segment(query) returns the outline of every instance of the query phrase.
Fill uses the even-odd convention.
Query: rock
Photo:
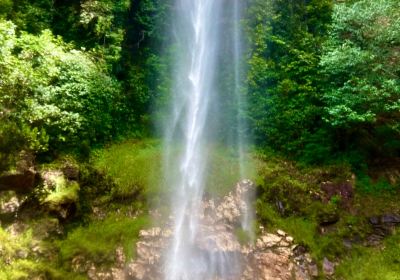
[[[125,280],[125,271],[123,269],[119,269],[113,268],[111,270],[112,280]]]
[[[284,240],[281,240],[279,244],[279,246],[284,247],[288,247],[291,245],[289,243]]]
[[[285,216],[286,210],[283,203],[281,202],[283,201],[277,201],[276,204],[277,209],[281,216]]]
[[[123,247],[118,247],[116,250],[115,254],[116,266],[119,268],[123,268],[125,264],[126,260]]]
[[[309,264],[308,268],[309,274],[313,277],[318,277],[319,273],[317,264],[313,263],[312,263],[310,264]]]
[[[39,240],[42,240],[47,238],[53,235],[62,235],[63,233],[63,228],[61,224],[57,218],[47,217],[49,218],[43,218],[38,220],[34,229],[33,233],[35,237]]]
[[[21,204],[21,203],[17,196],[12,196],[9,200],[5,202],[0,204],[0,213],[13,213],[17,212],[18,209]]]
[[[0,191],[6,191],[11,190],[17,192],[15,193],[24,194],[28,193],[32,191],[36,184],[36,172],[33,170],[26,170],[22,172],[9,172],[4,174],[0,176]]]
[[[198,230],[200,234],[194,238],[192,250],[197,254],[204,257],[205,262],[217,258],[223,258],[227,262],[232,262],[232,268],[237,268],[236,261],[240,262],[242,271],[232,269],[226,279],[245,280],[292,280],[294,275],[298,276],[295,280],[306,280],[311,279],[311,273],[315,273],[315,267],[309,269],[306,254],[306,249],[293,243],[293,238],[281,230],[276,233],[264,233],[256,240],[255,245],[249,244],[242,245],[236,240],[235,230],[240,227],[240,219],[247,210],[244,198],[254,186],[250,181],[245,180],[237,184],[235,190],[228,194],[218,203],[209,199],[203,200],[202,209],[197,218],[199,219]],[[163,270],[162,261],[166,256],[173,232],[171,216],[162,227],[156,227],[140,231],[139,235],[140,239],[136,245],[136,259],[126,265],[126,280],[154,280],[163,278]],[[295,253],[301,264],[296,264],[294,260]],[[212,280],[221,280],[221,277],[217,276]]]
[[[331,200],[333,196],[338,196],[340,199],[340,204],[346,208],[350,208],[354,195],[354,189],[352,184],[349,179],[347,181],[340,183],[324,182],[322,183],[320,188],[325,194],[325,202],[327,202]]]
[[[144,280],[147,273],[147,271],[144,265],[139,263],[131,263],[128,267],[127,272],[129,279]]]
[[[139,233],[139,237],[144,238],[150,238],[157,237],[161,235],[161,228],[157,227],[149,230],[141,230]]]
[[[25,259],[27,258],[29,254],[28,251],[24,250],[17,250],[16,252],[16,256],[20,259]]]
[[[265,247],[272,247],[277,246],[282,239],[282,238],[276,235],[272,234],[266,234],[262,236],[261,239],[264,244]]]
[[[380,244],[383,239],[387,236],[392,234],[395,229],[396,226],[400,226],[400,215],[390,213],[384,215],[371,217],[368,220],[371,225],[372,225],[373,229],[373,233],[369,236],[368,236],[366,240],[367,245],[372,246],[376,246]]]
[[[46,192],[41,199],[41,203],[45,210],[46,211],[57,216],[61,220],[66,220],[74,216],[76,212],[77,208],[77,203],[79,199],[79,195],[80,185],[75,181],[69,181],[65,178],[63,173],[58,170],[47,170],[40,173],[43,181],[43,188]]]
[[[379,225],[380,221],[379,217],[375,216],[370,218],[369,217],[369,221],[373,226],[378,225]]]
[[[286,236],[286,232],[285,232],[282,230],[278,229],[277,232],[278,235],[284,237]]]
[[[323,265],[323,271],[325,275],[332,276],[335,272],[335,264],[327,259],[328,258],[324,258],[323,261],[322,267]]]
[[[61,170],[65,177],[69,180],[78,180],[80,175],[79,166],[71,162],[66,162],[62,168],[61,169]]]
[[[24,150],[19,153],[18,159],[16,163],[16,169],[18,172],[22,172],[22,173],[28,170],[34,170],[34,167],[35,157],[33,153]]]
[[[400,224],[400,215],[392,214],[386,214],[381,217],[381,220],[383,224],[394,225]]]
[[[13,236],[17,236],[25,232],[28,227],[29,226],[19,221],[17,221],[6,228],[6,231],[12,235]]]
[[[42,179],[44,187],[48,190],[52,190],[56,188],[63,188],[66,183],[66,181],[63,172],[59,170],[45,170],[40,173],[40,178]]]
[[[71,267],[74,272],[80,273],[84,273],[88,271],[90,267],[94,266],[89,262],[84,258],[86,257],[79,255],[73,258],[71,262]]]
[[[221,231],[217,232],[212,232],[208,234],[206,233],[198,235],[200,236],[196,240],[197,248],[203,251],[213,253],[220,252],[225,254],[239,252],[240,250],[240,245],[236,239],[233,234],[227,231]]]

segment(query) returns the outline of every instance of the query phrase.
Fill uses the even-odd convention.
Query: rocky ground
[[[236,188],[219,202],[208,200],[203,202],[203,209],[201,217],[201,230],[205,232],[197,241],[198,250],[212,252],[219,252],[225,255],[233,255],[238,257],[241,268],[236,275],[232,275],[231,279],[254,280],[270,280],[274,279],[291,280],[295,279],[300,280],[311,279],[319,275],[317,265],[304,250],[304,248],[295,244],[294,239],[282,230],[272,233],[263,232],[254,242],[239,243],[235,234],[235,230],[240,224],[241,218],[248,209],[243,199],[247,192],[254,191],[254,185],[251,181],[245,180],[237,184]],[[118,269],[114,268],[110,271],[95,272],[95,268],[89,268],[88,273],[89,278],[94,280],[107,279],[151,280],[162,279],[164,254],[171,240],[173,230],[168,224],[164,227],[157,227],[140,231],[140,240],[137,244],[137,259],[123,267],[123,258],[120,251],[116,253],[120,264]],[[335,265],[326,260],[325,273],[333,274]]]
[[[136,192],[124,199],[112,196],[112,189],[120,187],[95,170],[86,169],[69,159],[50,165],[35,166],[29,155],[23,154],[15,170],[0,174],[0,279],[24,279],[47,280],[80,279],[103,280],[139,280],[162,279],[164,258],[173,233],[172,220],[164,217],[157,211],[150,211],[154,221],[165,221],[152,228],[148,228],[149,224],[134,225],[142,215],[147,215],[147,209],[134,203],[140,200]],[[265,177],[265,186],[256,186],[250,181],[241,181],[229,194],[217,199],[204,198],[199,216],[201,236],[196,241],[196,248],[201,252],[231,256],[236,262],[230,280],[267,279],[347,279],[339,276],[341,263],[358,248],[379,254],[385,251],[386,241],[391,235],[396,236],[400,222],[397,193],[393,192],[383,197],[357,194],[354,178],[334,180],[339,172],[332,170],[332,176],[310,173],[304,174],[292,167],[280,164]],[[260,225],[255,238],[242,230],[242,218],[249,212],[245,197],[257,190],[257,197],[262,203],[257,212]],[[388,273],[392,273],[398,263],[396,249],[384,256],[393,258],[393,266],[387,266]],[[287,222],[306,219],[308,224],[302,223],[286,228]],[[291,174],[285,178],[282,170]],[[298,235],[297,226],[303,226]],[[290,234],[276,228],[285,228]],[[282,223],[275,223],[278,218]],[[314,209],[310,205],[319,206]]]

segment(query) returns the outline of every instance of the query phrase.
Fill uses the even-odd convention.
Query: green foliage
[[[360,192],[367,193],[378,194],[384,192],[393,192],[399,187],[391,184],[390,183],[386,178],[382,177],[378,178],[378,180],[374,181],[369,176],[365,174],[360,172],[357,177],[357,184],[356,186]]]
[[[0,35],[3,39],[0,44],[0,69],[2,76],[0,103],[2,117],[9,121],[9,125],[1,125],[0,129],[13,128],[19,133],[8,136],[16,138],[20,134],[22,147],[38,152],[47,150],[48,146],[53,149],[62,146],[73,146],[85,140],[93,143],[110,139],[117,132],[118,126],[114,126],[114,118],[123,113],[119,107],[122,98],[120,94],[121,88],[118,82],[100,70],[98,65],[94,63],[89,54],[72,48],[72,46],[64,43],[61,38],[53,36],[47,29],[37,36],[26,33],[16,36],[15,27],[11,22],[3,21],[0,24]],[[3,139],[5,143],[12,140]]]
[[[367,152],[387,157],[394,156],[400,148],[398,120],[400,110],[399,55],[398,48],[400,43],[399,2],[394,0],[375,1],[371,0],[364,0],[349,4],[337,4],[334,9],[333,20],[329,38],[325,44],[324,51],[320,64],[325,75],[327,84],[323,95],[324,107],[324,120],[340,133],[342,145],[348,148],[362,149]]]
[[[323,39],[326,35],[332,7],[331,1],[261,1],[253,0],[249,11],[248,20],[251,54],[249,65],[248,81],[250,96],[250,112],[256,137],[260,143],[267,144],[277,149],[282,150],[292,155],[299,155],[304,151],[304,147],[309,143],[308,149],[312,149],[317,142],[311,137],[319,131],[321,110],[319,106],[318,89],[319,75],[317,69]],[[316,145],[322,146],[326,143],[321,142]]]
[[[66,278],[71,279],[84,279],[76,275],[68,272],[58,268],[57,269],[55,264],[48,261],[44,262],[34,258],[31,254],[31,247],[36,246],[43,248],[44,244],[34,239],[32,235],[32,230],[30,229],[19,235],[12,235],[0,227],[0,247],[1,251],[0,264],[0,278],[6,280],[25,280],[32,279],[32,277],[38,277],[41,275],[46,275],[52,279],[61,280]],[[21,258],[24,254],[26,258]]]
[[[53,0],[38,0],[34,1],[24,0],[12,0],[12,6],[7,9],[7,18],[13,21],[17,25],[19,30],[24,30],[31,33],[37,34],[41,32],[41,31],[50,27],[53,20],[54,11]]]
[[[157,200],[159,189],[162,183],[163,175],[161,169],[162,157],[161,146],[158,141],[145,140],[140,142],[130,141],[124,142],[120,144],[115,144],[103,150],[97,151],[92,159],[94,167],[108,175],[115,184],[111,191],[111,195],[117,198],[132,197],[136,197],[142,200],[149,198]]]
[[[10,13],[12,10],[13,3],[12,0],[1,0],[0,3],[0,17],[3,17]]]
[[[145,227],[150,226],[150,219],[144,215],[136,218],[128,217],[123,217],[116,215],[109,215],[106,219],[99,221],[94,221],[87,226],[82,226],[75,229],[69,233],[66,239],[59,242],[60,250],[60,256],[63,261],[70,260],[75,256],[82,255],[91,259],[97,262],[110,262],[114,261],[114,255],[111,253],[114,252],[118,245],[122,245],[129,258],[134,256],[135,243],[138,238],[139,231]]]
[[[64,204],[78,201],[79,184],[76,182],[72,182],[68,184],[64,183],[63,181],[62,185],[58,184],[56,185],[55,190],[50,193],[44,200],[43,203],[49,204],[51,209]]]

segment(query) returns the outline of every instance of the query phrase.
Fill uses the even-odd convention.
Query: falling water
[[[223,109],[219,103],[216,82],[218,62],[222,54],[220,46],[220,38],[224,35],[221,31],[223,13],[229,6],[236,23],[240,14],[239,0],[176,0],[174,8],[174,37],[176,41],[176,67],[177,71],[174,84],[171,109],[169,122],[165,131],[165,156],[166,180],[167,184],[174,187],[171,201],[174,233],[169,250],[165,259],[165,269],[164,278],[168,280],[187,280],[236,279],[240,268],[238,254],[206,249],[198,247],[199,240],[211,233],[200,221],[203,209],[202,203],[206,181],[205,171],[209,158],[209,144],[214,140],[220,137],[217,130],[219,119],[216,112]],[[240,98],[240,67],[239,58],[241,54],[239,26],[237,22],[233,29],[232,35],[234,42],[233,57],[235,61],[234,66],[234,83],[235,87],[232,93],[232,98],[238,107],[243,102]],[[236,139],[239,156],[239,161],[243,161],[244,145],[238,130]],[[237,121],[237,130],[244,129],[240,115],[231,117]]]

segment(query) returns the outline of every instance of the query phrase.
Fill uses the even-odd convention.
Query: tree
[[[321,124],[321,114],[318,64],[323,42],[326,35],[331,16],[332,5],[331,1],[304,1],[282,0],[267,1],[253,0],[251,6],[248,23],[251,40],[251,54],[249,62],[250,66],[248,80],[249,86],[251,115],[253,119],[254,132],[259,143],[269,145],[277,149],[296,156],[306,149],[308,145],[318,142],[320,150],[326,149],[321,140],[326,138],[320,130]],[[329,148],[323,152],[323,157],[328,152]]]
[[[72,45],[64,43],[60,37],[56,37],[48,30],[43,31],[40,35],[34,35],[22,32],[18,37],[15,32],[15,25],[6,21],[0,21],[0,71],[2,79],[0,86],[0,106],[3,117],[13,127],[17,128],[23,140],[20,148],[26,148],[38,152],[57,148],[77,145],[84,140],[92,143],[106,140],[115,135],[118,124],[114,123],[116,115],[123,114],[124,106],[120,106],[122,102],[120,83],[103,71],[101,67],[93,61],[89,53],[74,49]]]
[[[400,128],[399,124],[400,108],[400,2],[394,0],[361,0],[351,4],[342,3],[335,6],[332,25],[329,38],[324,47],[324,51],[320,64],[325,75],[326,89],[323,94],[324,108],[324,120],[336,132],[337,140],[343,150],[356,149],[361,151],[367,156],[371,157],[394,156],[398,155],[400,148]]]

